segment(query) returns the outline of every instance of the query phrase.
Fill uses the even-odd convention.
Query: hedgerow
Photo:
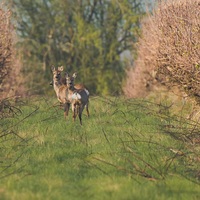
[[[126,95],[132,97],[145,95],[157,86],[158,83],[162,83],[170,87],[175,84],[189,96],[195,99],[200,104],[200,89],[199,85],[200,81],[200,6],[200,0],[179,0],[177,1],[166,1],[168,2],[161,1],[152,13],[142,21],[142,35],[138,43],[138,57],[133,68],[129,70],[127,74],[128,76],[126,85],[124,89]]]

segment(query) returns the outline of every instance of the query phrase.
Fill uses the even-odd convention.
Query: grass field
[[[83,126],[80,125],[78,119],[73,123],[71,111],[66,121],[63,116],[63,111],[59,108],[55,98],[38,97],[31,100],[26,100],[13,108],[16,115],[1,119],[0,124],[0,200],[47,200],[73,199],[88,200],[134,200],[157,200],[173,199],[182,200],[195,200],[200,199],[200,162],[199,135],[200,127],[198,123],[188,120],[184,116],[185,109],[174,110],[169,102],[165,101],[161,104],[153,101],[134,99],[91,97],[90,104],[90,117],[87,118],[85,110],[83,116]]]

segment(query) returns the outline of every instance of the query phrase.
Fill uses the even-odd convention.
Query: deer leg
[[[68,115],[68,110],[67,103],[64,103],[64,117],[66,120],[66,116]]]
[[[65,119],[67,115],[68,116],[69,109],[70,107],[70,103],[64,103],[64,115]]]
[[[73,121],[75,121],[76,115],[76,107],[73,103],[72,105],[72,109],[73,115]]]
[[[70,107],[70,103],[66,103],[66,115],[68,116],[69,109]]]
[[[80,124],[82,125],[82,116],[83,108],[85,107],[79,106],[78,111],[79,109],[79,114],[78,112]]]
[[[89,112],[88,105],[89,107],[89,102],[85,105],[87,114],[88,118],[89,116]]]

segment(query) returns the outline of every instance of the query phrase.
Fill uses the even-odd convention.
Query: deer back
[[[88,102],[89,101],[89,97],[85,89],[78,89],[77,91],[76,89],[72,97],[72,101],[74,98],[74,96],[76,96],[76,100],[79,100],[84,107]]]

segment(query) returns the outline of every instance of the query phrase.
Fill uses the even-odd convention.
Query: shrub
[[[10,21],[11,13],[9,10],[6,10],[6,11],[1,8],[0,9],[0,81],[1,91],[2,89],[2,85],[4,80],[8,74],[8,68],[10,67],[12,58],[12,34]]]
[[[12,12],[3,4],[1,4],[0,7],[0,101],[1,103],[4,99],[4,98],[21,96],[25,94],[24,91],[23,79],[24,79],[21,73],[21,60],[17,54],[15,48],[16,36],[14,27],[11,22]]]
[[[200,103],[200,90],[199,86],[200,78],[200,14],[199,10],[200,8],[200,0],[181,0],[177,1],[169,1],[167,2],[161,1],[151,15],[142,20],[142,36],[139,41],[138,46],[138,57],[135,63],[135,68],[129,70],[127,74],[127,82],[124,89],[125,94],[132,97],[139,96],[144,96],[149,90],[154,89],[157,83],[163,83],[169,86],[176,84],[187,93],[190,97],[194,97],[197,102]]]

